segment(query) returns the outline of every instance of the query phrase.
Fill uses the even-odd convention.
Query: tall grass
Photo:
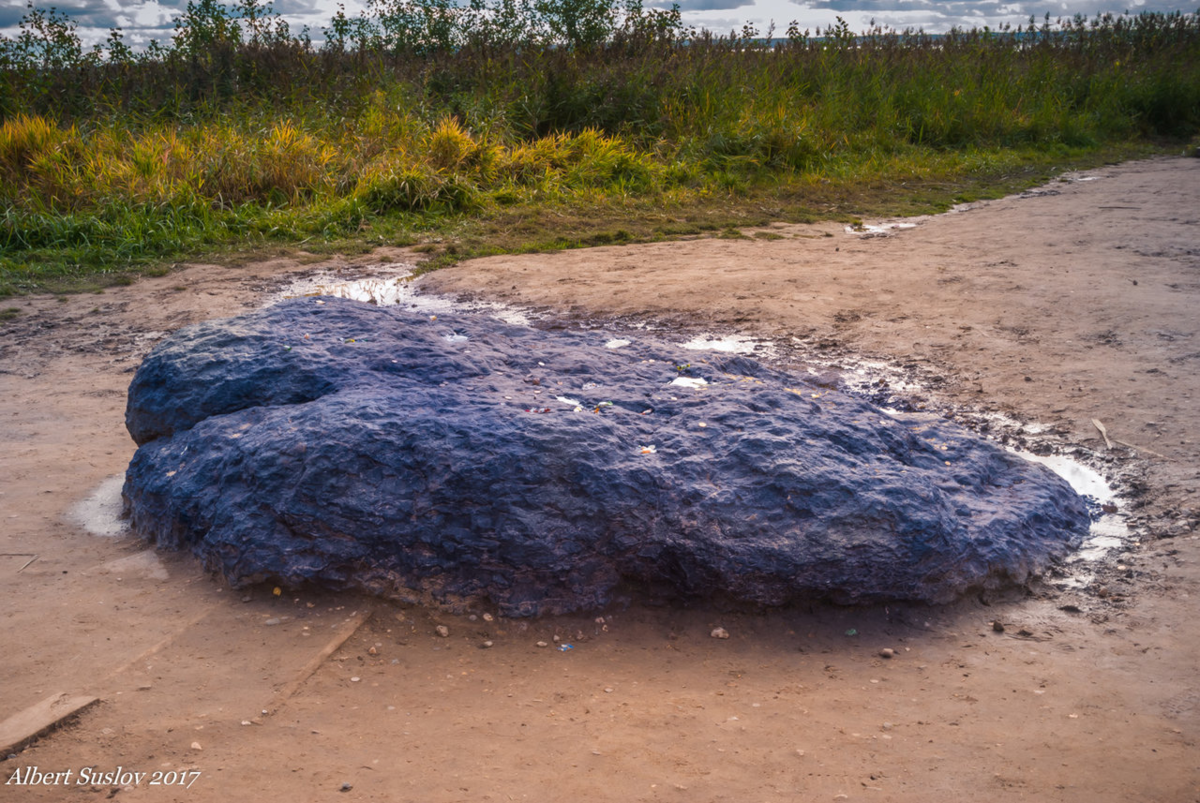
[[[668,204],[701,202],[768,184],[802,190],[818,177],[896,178],[932,168],[966,171],[1013,154],[1079,152],[1144,138],[1193,136],[1200,128],[1200,16],[1175,13],[1068,20],[936,36],[877,28],[855,35],[844,24],[814,34],[791,27],[782,39],[761,38],[751,30],[725,37],[683,28],[677,14],[594,0],[477,0],[463,7],[446,0],[376,0],[372,17],[334,17],[319,48],[253,0],[229,8],[211,0],[190,3],[170,44],[134,54],[115,31],[103,47],[84,53],[69,17],[31,9],[16,40],[0,38],[0,273],[0,292],[10,291],[42,260],[108,267],[252,238],[287,240],[352,235],[375,220],[405,216],[431,223],[519,204],[564,205],[600,199],[654,198]]]

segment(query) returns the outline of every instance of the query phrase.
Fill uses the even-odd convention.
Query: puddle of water
[[[848,234],[862,238],[889,237],[903,230],[915,228],[928,221],[941,216],[959,214],[979,208],[988,202],[975,201],[956,204],[939,214],[921,215],[904,218],[888,219],[871,224],[863,224],[856,226],[845,226],[844,231]]]
[[[1091,529],[1092,535],[1081,544],[1080,548],[1068,558],[1072,562],[1091,562],[1103,559],[1111,552],[1115,550],[1121,550],[1126,544],[1126,539],[1118,535],[1096,534],[1100,522],[1096,522]]]
[[[957,203],[942,213],[934,215],[923,215],[900,219],[888,219],[869,224],[862,224],[844,227],[845,233],[862,238],[890,237],[900,231],[917,227],[923,223],[938,217],[968,212],[986,205],[986,201]],[[1088,182],[1102,179],[1106,176],[1069,173],[1060,177],[1059,182],[1066,183]],[[1057,190],[1048,186],[1033,188],[1022,193],[1018,197],[1025,198],[1059,194]]]
[[[833,360],[822,360],[818,357],[809,358],[808,361],[824,368],[837,370],[841,377],[842,384],[848,392],[874,399],[878,396],[881,388],[892,394],[912,393],[924,390],[921,385],[911,380],[906,372],[901,368],[879,360],[862,359],[846,356],[840,356]],[[808,374],[819,377],[823,372],[810,366]],[[804,342],[793,337],[793,342],[799,346],[808,347]]]
[[[886,221],[878,224],[863,224],[856,226],[846,226],[844,230],[849,234],[857,235],[864,238],[871,237],[883,237],[890,236],[897,231],[916,228],[918,224],[913,222]]]
[[[512,325],[528,326],[532,323],[526,312],[498,303],[481,301],[461,302],[440,296],[418,294],[415,287],[417,281],[412,278],[413,265],[405,263],[383,263],[364,267],[361,271],[372,273],[369,277],[350,280],[331,272],[320,272],[296,281],[280,290],[268,300],[268,304],[297,297],[329,296],[349,299],[379,306],[400,306],[427,314],[482,313]],[[463,342],[468,338],[451,332],[445,338],[451,342]]]
[[[1068,482],[1078,495],[1090,497],[1099,503],[1111,503],[1114,498],[1113,490],[1099,473],[1084,465],[1062,455],[1041,455],[1010,449],[1024,459],[1045,465]]]
[[[1118,505],[1119,499],[1102,475],[1089,467],[1064,455],[1038,455],[1009,448],[1009,450],[1026,459],[1046,466],[1069,483],[1076,493],[1090,500],[1092,511],[1102,510],[1101,505]],[[1072,562],[1090,562],[1104,559],[1112,553],[1125,550],[1133,539],[1133,534],[1122,516],[1116,513],[1102,513],[1093,519],[1088,536],[1076,552],[1067,559]]]
[[[1066,455],[1038,455],[1006,446],[1009,451],[1027,460],[1046,466],[1067,482],[1075,492],[1086,499],[1093,516],[1088,535],[1077,550],[1066,559],[1073,564],[1085,564],[1106,559],[1113,553],[1124,551],[1137,541],[1121,513],[1105,513],[1102,508],[1111,505],[1120,509],[1125,507],[1124,503],[1101,474],[1088,466]],[[1085,587],[1092,579],[1077,573],[1072,576],[1054,582],[1064,587]],[[1047,431],[1047,427],[1035,424],[1020,424],[1012,419],[1006,419],[1024,433],[1038,433]],[[995,414],[988,417],[994,420],[1006,417]]]
[[[705,333],[699,335],[684,343],[680,344],[683,348],[691,350],[704,350],[728,353],[751,354],[758,352],[760,357],[774,351],[767,342],[739,335],[726,335],[722,336]]]
[[[93,535],[104,537],[119,537],[129,534],[129,523],[121,517],[122,506],[121,493],[124,482],[124,474],[107,478],[87,497],[75,505],[69,512],[69,518]]]

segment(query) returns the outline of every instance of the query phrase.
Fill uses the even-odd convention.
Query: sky
[[[1048,12],[1052,18],[1143,11],[1196,13],[1200,8],[1200,0],[1189,6],[1163,0],[678,0],[685,25],[708,29],[723,35],[748,23],[757,27],[763,36],[773,20],[776,34],[783,35],[792,20],[801,28],[815,30],[833,24],[840,15],[855,32],[865,30],[872,21],[899,29],[910,27],[937,34],[955,26],[965,28],[1026,23],[1031,15],[1041,19]],[[187,6],[187,0],[53,0],[52,4],[38,0],[37,7],[48,8],[53,5],[77,21],[79,36],[87,46],[104,40],[111,28],[121,27],[126,44],[140,49],[154,38],[167,45],[172,35],[174,18]],[[288,21],[295,35],[307,24],[314,42],[323,39],[322,31],[336,11],[339,0],[274,0],[274,9]],[[0,0],[0,33],[13,37],[26,10],[26,0]],[[352,17],[364,8],[362,0],[341,0]],[[644,0],[645,6],[670,5],[669,0]]]

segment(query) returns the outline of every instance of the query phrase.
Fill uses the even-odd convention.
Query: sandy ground
[[[237,268],[198,265],[101,294],[7,300],[22,312],[0,331],[0,554],[0,719],[61,691],[100,697],[76,720],[0,763],[0,800],[589,801],[1200,801],[1200,462],[1200,159],[1170,159],[1109,167],[1026,194],[865,237],[834,225],[778,226],[743,241],[714,239],[474,261],[422,279],[424,291],[491,298],[540,309],[564,325],[656,328],[662,337],[735,332],[774,340],[786,364],[852,365],[855,355],[884,358],[924,386],[907,400],[936,414],[996,412],[1046,427],[1036,440],[1074,450],[1117,483],[1138,546],[1076,574],[1075,589],[1048,582],[1026,592],[932,609],[903,605],[858,609],[807,606],[761,613],[622,605],[590,616],[524,621],[458,616],[359,598],[231,590],[202,573],[189,556],[154,553],[132,536],[100,537],[85,531],[73,509],[129,461],[134,447],[123,427],[124,392],[141,355],[164,333],[187,323],[253,308],[284,280],[332,264],[353,273],[371,262],[407,259],[403,251],[325,265],[278,261]],[[36,788],[5,783],[34,765],[41,772],[72,773],[57,785]],[[118,770],[147,774],[125,784],[103,775]],[[1091,419],[1101,419],[1114,443],[1107,449]]]

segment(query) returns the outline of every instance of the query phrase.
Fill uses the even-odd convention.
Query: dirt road
[[[149,552],[135,537],[92,535],[75,508],[127,464],[134,447],[123,427],[124,392],[141,355],[164,333],[187,323],[253,308],[283,282],[328,265],[281,260],[237,268],[198,265],[95,295],[8,299],[20,312],[0,329],[0,644],[0,720],[59,692],[100,698],[73,722],[0,763],[0,800],[128,800],[633,801],[1200,801],[1200,403],[1200,159],[1166,159],[1105,168],[1025,194],[896,228],[851,233],[836,225],[779,226],[736,240],[713,239],[473,261],[424,278],[423,290],[531,305],[569,325],[657,328],[655,335],[684,340],[699,332],[736,333],[775,341],[786,364],[849,366],[862,356],[885,359],[918,384],[906,403],[983,422],[992,411],[1029,424],[1021,431],[1072,450],[1118,483],[1137,546],[1105,563],[1074,571],[1076,588],[1048,582],[1030,592],[947,607],[801,608],[761,613],[620,606],[590,616],[524,621],[458,616],[375,601],[259,589],[235,592],[203,574],[189,557]],[[369,263],[410,258],[398,251],[335,264],[353,273]],[[8,783],[33,768],[58,775],[40,787]]]

